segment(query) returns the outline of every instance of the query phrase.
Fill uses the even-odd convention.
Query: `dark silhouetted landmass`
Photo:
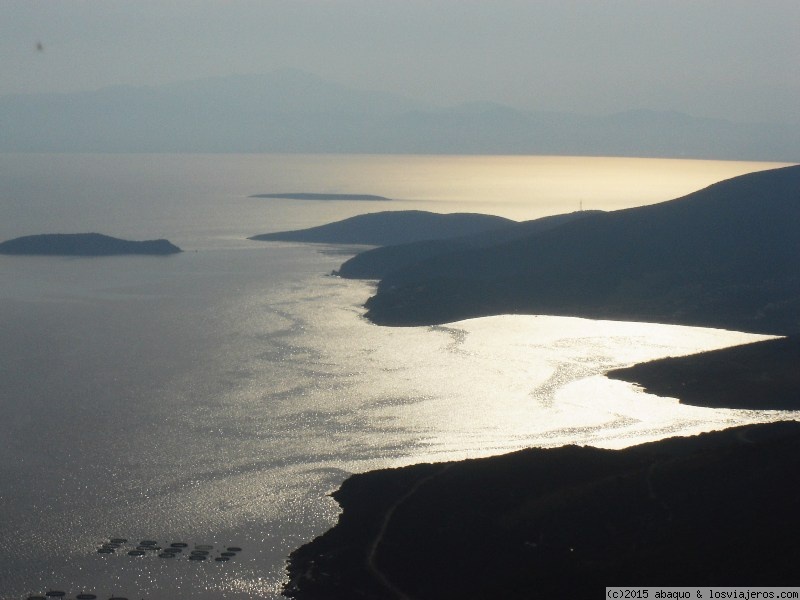
[[[475,234],[447,240],[440,239],[379,247],[362,252],[343,263],[337,274],[345,278],[366,279],[379,279],[395,271],[405,268],[434,257],[451,253],[458,253],[470,248],[487,247],[533,235],[552,229],[573,220],[600,213],[602,211],[583,211],[546,217],[520,223],[510,222],[507,226]]]
[[[800,423],[788,422],[737,428],[688,438],[675,438],[618,451],[571,446],[554,449],[531,449],[499,457],[453,463],[418,465],[351,476],[333,496],[344,509],[336,527],[291,554],[285,595],[303,600],[341,600],[355,598],[414,598],[418,600],[598,598],[608,586],[790,586],[797,578],[800,488],[791,483],[800,464]],[[491,233],[497,239],[478,245],[460,239],[369,251],[360,274],[385,270],[377,295],[368,301],[370,319],[389,324],[437,323],[473,316],[514,312],[572,315],[719,326],[770,332],[800,332],[800,281],[796,267],[800,252],[800,166],[733,178],[669,203],[583,217],[533,234],[507,238],[514,225]],[[613,372],[610,376],[640,383],[649,391],[705,406],[769,409],[800,409],[800,336],[677,359],[668,359]]]
[[[116,238],[96,233],[84,233],[80,234],[45,234],[20,237],[0,243],[0,254],[23,255],[99,256],[120,255],[167,255],[181,252],[181,249],[164,239],[141,241],[130,241]]]
[[[606,586],[795,586],[800,555],[799,487],[793,483],[800,466],[800,422],[787,422],[736,428],[687,438],[675,438],[621,450],[568,446],[555,449],[530,449],[502,456],[451,463],[418,465],[351,476],[333,496],[344,510],[336,527],[291,554],[286,595],[303,600],[350,600],[354,598],[414,598],[418,600],[483,600],[487,598],[594,600],[603,596]]]
[[[407,243],[425,240],[451,238],[499,229],[515,222],[501,217],[487,215],[466,213],[442,214],[423,211],[388,211],[360,215],[333,223],[302,230],[263,234],[254,236],[248,239],[266,241],[290,241],[314,243],[353,244],[374,245],[378,246]]]
[[[755,173],[726,180],[684,197],[664,203],[589,216],[536,235],[493,246],[440,255],[384,276],[376,293],[367,303],[367,317],[378,324],[401,325],[437,324],[471,317],[508,313],[547,314],[722,327],[748,331],[785,334],[800,332],[800,272],[797,268],[800,251],[800,165]]]
[[[686,357],[672,357],[610,371],[607,377],[639,384],[650,394],[679,398],[682,403],[704,407],[764,410],[800,410],[800,336],[795,336],[702,353]]]
[[[248,197],[253,198],[263,198],[304,200],[337,201],[391,201],[391,199],[383,196],[362,194],[339,194],[317,193],[272,193],[268,194],[257,194]]]

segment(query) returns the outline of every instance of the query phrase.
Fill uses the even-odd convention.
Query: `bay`
[[[321,224],[356,214],[391,209],[486,212],[523,220],[583,208],[613,209],[669,199],[733,175],[774,164],[559,157],[304,156],[258,155],[0,155],[0,240],[33,233],[94,231],[134,239],[166,237],[186,250],[177,256],[86,258],[0,256],[0,585],[3,597],[22,598],[51,589],[144,598],[278,598],[288,552],[333,525],[339,510],[327,495],[350,473],[415,463],[491,455],[533,445],[548,447],[574,443],[616,448],[676,434],[691,434],[736,424],[794,418],[794,413],[713,410],[685,406],[601,377],[604,370],[649,359],[738,344],[764,337],[720,330],[536,316],[501,316],[423,328],[381,328],[364,321],[362,305],[372,284],[328,276],[354,249],[247,241],[248,235]],[[242,548],[233,561],[222,563],[97,554],[97,548],[112,537]],[[399,199],[393,203],[292,201],[248,198],[251,194],[289,191],[375,194]]]

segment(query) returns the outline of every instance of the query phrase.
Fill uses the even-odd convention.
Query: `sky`
[[[473,101],[492,101],[523,109],[574,112],[599,115],[634,109],[669,110],[738,121],[800,123],[800,0],[157,0],[0,0],[0,94],[96,90],[111,85],[153,85],[219,75],[264,73],[283,68],[298,68],[333,81],[364,89],[390,91],[443,106]]]

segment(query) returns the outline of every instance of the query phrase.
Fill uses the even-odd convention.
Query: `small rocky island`
[[[138,241],[131,241],[112,237],[97,233],[78,233],[76,234],[44,234],[25,236],[13,239],[0,243],[0,254],[15,255],[81,256],[144,255],[168,255],[183,252],[180,248],[165,239]]]
[[[339,201],[390,201],[393,199],[377,195],[361,194],[344,194],[322,193],[312,193],[286,192],[284,193],[272,193],[251,195],[250,198],[266,198],[281,199],[304,200]]]

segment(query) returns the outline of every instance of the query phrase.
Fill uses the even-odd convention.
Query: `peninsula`
[[[305,200],[336,201],[390,201],[393,199],[377,195],[359,194],[343,194],[321,193],[306,193],[291,192],[287,193],[277,193],[259,194],[248,196],[251,198],[265,198],[282,199]]]
[[[696,406],[760,410],[800,410],[800,334],[786,337],[680,357],[670,357],[607,372],[606,377],[638,384],[649,394],[678,398],[682,403]]]
[[[332,495],[344,510],[334,528],[291,554],[288,569],[290,580],[283,594],[301,600],[323,600],[411,598],[418,600],[480,600],[491,598],[588,600],[602,597],[606,586],[759,586],[796,585],[800,530],[796,513],[800,492],[792,482],[800,465],[800,422],[782,422],[669,439],[621,450],[571,446],[551,449],[530,449],[496,457],[439,464],[424,464],[353,475]]]
[[[15,255],[85,256],[138,255],[168,255],[182,252],[182,250],[165,239],[138,241],[130,241],[95,233],[80,233],[76,234],[44,234],[25,236],[5,241],[0,244],[0,254]]]
[[[385,211],[360,215],[332,223],[306,229],[262,234],[253,236],[248,239],[263,241],[290,241],[311,243],[352,244],[383,246],[438,239],[448,239],[500,229],[516,222],[502,217],[471,213],[460,213],[444,214],[413,210]]]
[[[747,174],[721,182],[678,199],[652,205],[592,215],[519,239],[435,256],[383,275],[375,295],[367,303],[367,319],[383,325],[432,325],[473,317],[507,313],[540,314],[720,327],[754,332],[783,334],[800,332],[800,277],[796,276],[800,249],[800,165]]]

